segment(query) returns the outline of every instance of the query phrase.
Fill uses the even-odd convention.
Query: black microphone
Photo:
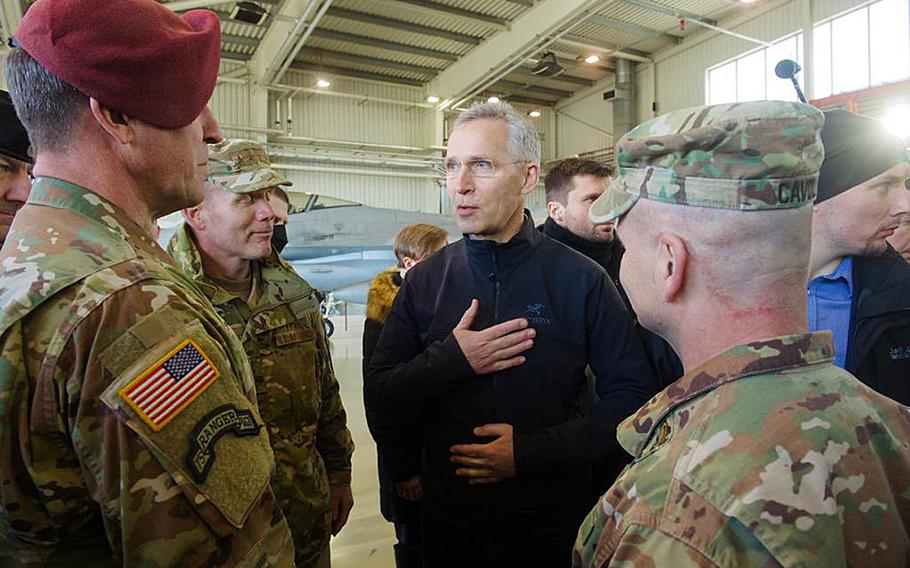
[[[778,62],[775,67],[775,73],[779,78],[786,79],[790,79],[796,92],[801,102],[808,103],[799,84],[795,76],[799,72],[801,71],[801,68],[797,62],[789,59],[785,59]]]

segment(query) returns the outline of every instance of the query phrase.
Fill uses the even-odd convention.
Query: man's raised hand
[[[536,331],[528,326],[528,321],[523,318],[516,318],[490,327],[480,331],[473,331],[469,329],[473,323],[479,310],[479,301],[474,299],[454,330],[453,334],[462,352],[475,373],[480,374],[492,373],[520,365],[525,362],[525,357],[520,355],[532,347]]]

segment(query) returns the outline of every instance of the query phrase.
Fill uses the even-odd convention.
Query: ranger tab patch
[[[206,414],[196,425],[190,435],[190,445],[186,460],[187,465],[195,480],[200,483],[205,481],[216,457],[214,447],[219,439],[225,434],[230,432],[239,437],[257,435],[263,425],[257,424],[252,411],[238,409],[235,405],[227,404],[221,406]]]
[[[118,392],[119,396],[134,409],[145,423],[155,431],[159,431],[197,397],[221,375],[195,341],[186,339],[161,359],[141,373],[139,377]]]

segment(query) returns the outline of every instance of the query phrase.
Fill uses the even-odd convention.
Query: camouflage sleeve
[[[194,311],[164,284],[135,285],[115,293],[75,325],[59,355],[42,365],[41,372],[54,378],[38,383],[60,385],[56,393],[36,393],[35,406],[58,418],[73,446],[84,486],[101,515],[115,558],[125,566],[211,565],[264,559],[267,554],[288,560],[289,532],[267,483],[274,463],[264,427],[223,349]],[[130,388],[171,362],[188,345],[207,362],[208,374],[193,385],[191,397],[163,391],[164,414],[144,406]],[[54,492],[54,476],[48,476],[42,492]],[[171,366],[167,373],[180,373]]]
[[[314,318],[313,327],[316,331],[317,352],[316,369],[322,398],[316,437],[316,445],[326,467],[330,484],[335,485],[351,484],[351,459],[354,449],[354,444],[346,423],[346,413],[342,402],[338,382],[332,365],[330,346],[326,335],[322,316],[318,310],[313,310]]]
[[[657,528],[645,525],[633,524],[625,530],[613,555],[604,566],[611,568],[636,568],[642,566],[671,566],[675,568],[706,568],[719,566],[694,548]]]

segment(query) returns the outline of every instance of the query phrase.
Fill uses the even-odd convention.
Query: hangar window
[[[792,59],[803,65],[803,33],[797,33],[774,42],[771,46],[757,49],[731,60],[708,69],[706,76],[706,104],[717,104],[758,100],[797,100],[796,94],[789,82],[776,77],[774,70],[776,64],[783,59]]]
[[[907,0],[880,0],[861,8],[838,16],[815,26],[814,31],[814,51],[813,60],[814,98],[821,98],[840,93],[853,91],[910,78],[910,15]]]

